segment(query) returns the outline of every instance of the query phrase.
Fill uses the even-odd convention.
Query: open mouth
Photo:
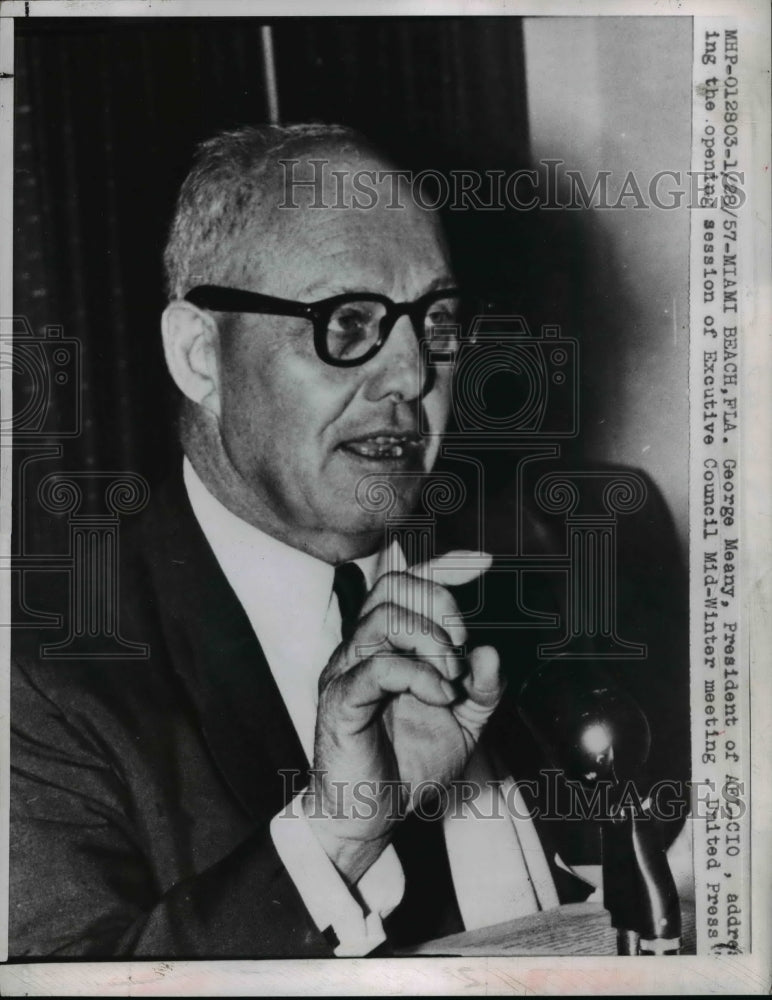
[[[423,443],[416,434],[379,434],[347,441],[338,446],[343,450],[360,458],[377,462],[392,461],[407,462],[418,457],[422,451]]]

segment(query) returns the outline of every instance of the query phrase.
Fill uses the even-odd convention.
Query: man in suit
[[[13,676],[13,758],[10,947],[12,956],[263,957],[363,954],[548,908],[591,892],[557,864],[527,818],[516,824],[501,806],[507,770],[483,735],[492,716],[502,744],[517,725],[506,703],[499,651],[468,632],[451,587],[474,591],[491,562],[483,553],[455,552],[411,566],[398,542],[384,543],[387,519],[410,514],[436,459],[451,405],[452,364],[427,366],[420,345],[430,336],[449,358],[457,348],[458,296],[437,218],[406,200],[395,209],[387,164],[348,129],[306,126],[239,130],[205,143],[181,192],[165,256],[170,298],[162,323],[167,366],[182,395],[180,432],[185,457],[121,547],[120,611],[123,635],[150,648],[147,661],[48,661],[17,643]],[[428,822],[420,815],[461,778],[482,796]],[[362,488],[374,479],[391,493],[388,507],[363,501]],[[372,205],[354,207],[354,178],[369,177]],[[320,195],[339,206],[319,209]],[[319,188],[318,163],[329,168]]]

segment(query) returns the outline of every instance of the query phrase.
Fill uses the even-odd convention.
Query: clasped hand
[[[502,696],[499,656],[492,646],[479,646],[463,657],[460,650],[468,638],[455,601],[446,587],[470,582],[490,568],[491,556],[462,552],[452,552],[402,573],[387,573],[380,577],[366,598],[354,636],[338,647],[320,676],[313,773],[304,806],[314,832],[335,865],[353,885],[385,849],[400,818],[394,789],[403,787],[408,811],[415,806],[415,791],[431,781],[446,787],[461,774],[487,721]]]

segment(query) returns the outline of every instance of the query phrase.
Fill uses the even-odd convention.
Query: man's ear
[[[167,306],[162,316],[162,333],[166,362],[170,373],[176,384],[186,397],[220,417],[219,344],[219,334],[214,317],[188,302],[177,299]]]

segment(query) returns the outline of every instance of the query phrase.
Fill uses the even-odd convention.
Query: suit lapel
[[[151,581],[150,591],[156,598],[171,664],[187,692],[213,758],[225,780],[250,817],[264,819],[278,812],[292,795],[292,779],[284,780],[281,771],[305,772],[309,765],[263,652],[244,611],[221,570],[193,514],[180,475],[160,488],[143,526],[142,546]],[[294,784],[302,788],[302,777]]]

